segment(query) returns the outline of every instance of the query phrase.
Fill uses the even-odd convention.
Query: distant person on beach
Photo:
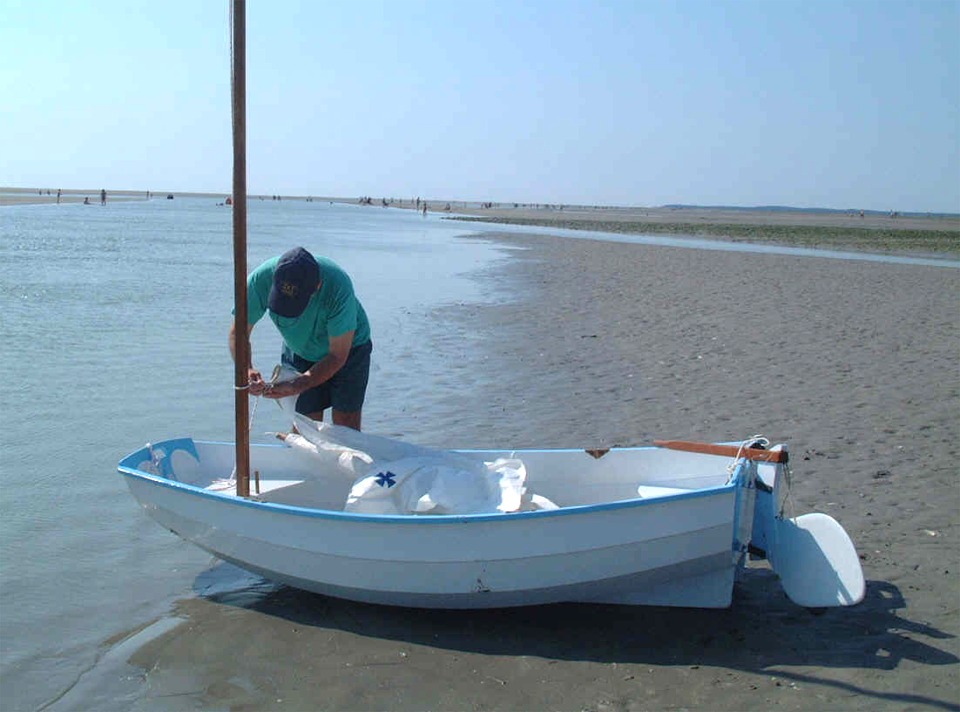
[[[105,205],[107,200],[106,193],[105,189],[102,189],[100,193],[101,205]]]
[[[57,204],[60,204],[61,200],[62,189],[58,189],[57,194]]]
[[[275,384],[267,383],[256,369],[249,367],[249,393],[275,399],[298,395],[296,411],[321,422],[326,408],[332,408],[332,423],[360,430],[362,409],[368,382],[372,344],[368,319],[347,273],[328,257],[315,257],[300,246],[262,263],[248,276],[248,334],[267,312],[284,340],[281,362],[302,374],[293,380]],[[229,336],[229,348],[236,360],[236,323],[234,319]]]

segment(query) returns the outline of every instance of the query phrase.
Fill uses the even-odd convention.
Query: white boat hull
[[[178,441],[132,453],[119,466],[135,498],[157,523],[218,557],[272,580],[326,595],[371,603],[432,608],[485,608],[568,602],[591,602],[723,608],[730,605],[736,569],[742,563],[748,542],[740,540],[752,528],[752,501],[739,475],[727,483],[729,459],[644,448],[615,450],[598,460],[582,451],[530,451],[517,453],[531,468],[530,484],[562,505],[557,510],[469,515],[364,515],[339,511],[351,482],[319,477],[287,447],[253,446],[251,467],[263,473],[283,473],[285,481],[265,477],[260,502],[205,488],[231,470],[233,445],[197,442],[198,463],[181,456],[176,474],[151,466],[156,450],[176,450]],[[299,501],[310,506],[292,506],[284,501]],[[637,496],[638,480],[646,496]]]

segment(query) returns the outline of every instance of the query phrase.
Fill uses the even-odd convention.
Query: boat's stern
[[[788,455],[784,447],[775,446],[784,456],[776,462],[752,462],[743,473],[741,480],[742,500],[752,511],[749,539],[742,539],[741,549],[754,558],[766,558],[777,574],[788,597],[797,604],[810,608],[817,608],[853,605],[862,601],[865,594],[865,582],[858,554],[848,534],[838,522],[826,514],[813,513],[792,517],[786,513],[790,485]]]

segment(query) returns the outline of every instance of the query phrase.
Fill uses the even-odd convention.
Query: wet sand
[[[461,213],[497,219],[545,220],[558,226],[575,227],[584,223],[608,223],[610,231],[617,232],[617,224],[632,223],[655,225],[682,223],[696,224],[700,223],[734,225],[773,226],[832,227],[872,229],[927,230],[960,232],[960,216],[897,215],[868,212],[861,216],[859,211],[770,210],[737,208],[673,207],[628,208],[624,207],[566,207],[562,210],[556,207],[537,208],[525,207],[478,208],[476,204],[453,205],[450,213]]]
[[[534,209],[520,207],[485,209],[472,212],[464,208],[443,212],[448,219],[478,223],[478,230],[485,223],[510,224],[627,235],[664,236],[679,239],[691,238],[758,244],[771,244],[809,248],[923,256],[960,256],[960,216],[910,215],[828,211],[770,210],[735,208],[566,208],[562,210],[555,207]]]
[[[746,572],[727,611],[583,605],[466,612],[407,610],[356,604],[284,588],[240,591],[179,602],[172,625],[131,653],[130,706],[139,709],[434,710],[851,710],[958,709],[960,694],[960,493],[957,462],[960,431],[960,269],[720,252],[529,236],[489,235],[514,255],[508,266],[481,276],[502,299],[500,306],[451,306],[438,312],[453,334],[470,333],[478,340],[481,366],[498,374],[501,387],[479,403],[469,388],[450,394],[461,406],[434,442],[448,447],[647,445],[654,437],[729,440],[760,433],[787,442],[793,455],[794,512],[821,511],[838,518],[859,548],[867,581],[866,600],[857,607],[814,614],[787,601],[774,575],[761,565]],[[432,345],[456,358],[458,346],[453,340]],[[199,578],[233,575],[223,567],[199,573]]]

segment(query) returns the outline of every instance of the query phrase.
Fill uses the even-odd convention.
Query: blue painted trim
[[[162,476],[168,479],[176,481],[177,477],[172,468],[172,456],[177,450],[186,452],[190,455],[199,463],[199,456],[192,438],[180,438],[178,439],[164,441],[162,444],[152,445],[148,448],[144,448],[151,456],[151,460],[158,465]],[[156,459],[157,451],[164,453],[159,461]]]

